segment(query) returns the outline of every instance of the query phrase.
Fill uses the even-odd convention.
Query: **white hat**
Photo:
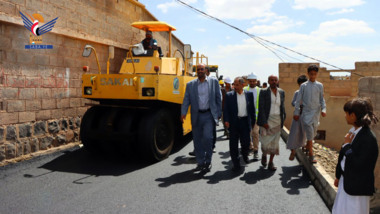
[[[247,79],[257,79],[257,75],[253,73],[252,73],[248,75]]]
[[[231,84],[234,82],[228,77],[227,76],[224,80],[225,83]]]

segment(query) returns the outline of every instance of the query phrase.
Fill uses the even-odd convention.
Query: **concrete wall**
[[[339,150],[344,136],[350,127],[346,122],[344,117],[343,106],[347,101],[358,95],[358,80],[363,76],[369,76],[380,75],[380,62],[355,62],[355,70],[345,70],[351,73],[351,78],[347,80],[336,80],[330,78],[330,72],[338,72],[335,70],[328,70],[321,66],[317,80],[324,85],[324,95],[327,107],[327,117],[320,119],[320,125],[317,130],[326,130],[326,140],[317,140],[317,142],[322,144],[327,147]],[[307,75],[307,67],[311,64],[315,64],[320,65],[317,63],[279,63],[279,75],[280,87],[285,90],[286,94],[285,106],[286,108],[287,118],[284,125],[289,129],[291,124],[294,109],[291,105],[291,101],[295,91],[299,88],[297,81],[298,76],[303,74]]]
[[[126,49],[132,44],[140,42],[145,36],[145,32],[132,28],[130,24],[136,21],[157,20],[141,3],[133,0],[96,0],[90,1],[68,0],[53,1],[21,0],[1,0],[0,5],[0,161],[28,154],[35,151],[47,149],[78,140],[79,126],[81,117],[85,112],[90,101],[81,98],[81,84],[82,66],[89,65],[92,73],[97,73],[97,64],[93,54],[88,58],[81,57],[83,48],[86,44],[90,44],[96,48],[102,70],[105,74],[109,45],[115,46],[115,58],[111,60],[110,73],[117,73],[126,54]],[[30,14],[38,13],[42,15],[46,22],[59,17],[55,26],[52,31],[42,35],[43,45],[53,45],[54,49],[40,50],[31,50],[25,49],[25,45],[29,45],[30,32],[24,27],[19,11]],[[162,48],[164,54],[168,53],[168,33],[154,33],[154,37]],[[173,52],[177,49],[183,50],[183,43],[174,36],[173,41]]]

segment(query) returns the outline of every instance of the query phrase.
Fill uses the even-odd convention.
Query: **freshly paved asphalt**
[[[173,154],[166,160],[153,164],[144,163],[135,156],[126,159],[104,158],[93,158],[83,149],[74,149],[43,156],[30,160],[0,168],[0,213],[116,213],[295,213],[299,214],[324,213],[331,213],[328,209],[298,162],[288,160],[289,151],[285,150],[285,144],[281,141],[280,156],[275,156],[275,163],[278,168],[276,172],[271,172],[261,167],[260,161],[250,162],[242,173],[235,173],[230,170],[232,165],[228,150],[228,140],[220,136],[223,132],[218,130],[218,140],[213,158],[213,166],[212,171],[204,175],[194,172],[195,160],[189,157],[187,153],[193,150],[193,143],[188,139],[177,145]]]

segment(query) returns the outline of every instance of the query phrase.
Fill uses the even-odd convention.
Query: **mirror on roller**
[[[113,59],[114,57],[114,46],[109,46],[109,59]]]
[[[185,58],[187,59],[191,59],[192,57],[191,45],[189,44],[185,44],[184,46],[184,50]]]
[[[90,45],[86,45],[84,48],[82,55],[84,57],[89,57],[92,51],[93,47]]]

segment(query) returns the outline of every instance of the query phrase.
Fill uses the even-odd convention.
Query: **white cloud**
[[[178,6],[176,2],[172,1],[174,2],[168,2],[161,4],[157,5],[157,8],[161,10],[163,13],[167,13],[169,9],[169,8]]]
[[[342,10],[326,13],[329,15],[343,14],[348,13],[354,12],[354,9],[350,8],[352,9],[348,9],[344,8],[345,9],[340,9]]]
[[[369,27],[367,23],[363,21],[344,19],[338,19],[340,20],[329,21],[321,23],[316,31],[312,32],[312,34],[318,35],[318,36],[326,39],[339,36],[345,36],[355,34],[366,34],[373,33],[376,31],[375,30]]]
[[[272,36],[266,36],[265,39],[272,41],[287,47],[293,50],[341,68],[346,69],[354,69],[354,63],[358,61],[375,61],[380,57],[380,53],[377,51],[378,47],[374,47],[370,49],[358,46],[354,47],[349,44],[339,44],[339,42],[333,42],[329,41],[317,34],[284,33],[282,34],[275,34]],[[261,81],[266,81],[267,77],[272,74],[278,75],[278,64],[283,62],[272,53],[252,39],[247,38],[237,44],[221,45],[216,48],[211,47],[204,52],[213,57],[210,60],[210,64],[218,64],[220,73],[225,76],[234,77],[247,74],[253,71],[257,73]],[[313,59],[307,58],[275,46],[275,48],[295,58],[294,59],[277,52],[287,62],[301,62],[296,59],[298,59],[302,62],[316,62]],[[329,70],[333,70],[337,68],[321,63],[321,67],[325,67]]]
[[[206,29],[204,28],[197,28],[196,31],[201,32],[206,32]]]
[[[271,8],[275,0],[233,0],[235,1],[227,0],[205,0],[205,5],[207,13],[211,15],[219,18],[232,19],[239,19],[237,20],[249,19],[268,16],[271,12]]]
[[[163,4],[158,4],[157,7],[159,9],[164,13],[167,13],[170,8],[175,8],[179,6],[180,6],[180,4],[173,0],[174,1],[169,2],[161,3]],[[184,2],[188,4],[192,4],[197,2],[197,0],[181,0]]]
[[[292,27],[298,26],[302,26],[304,23],[300,21],[296,22],[289,18],[284,16],[275,16],[277,17],[273,17],[273,22],[269,25],[255,25],[252,27],[247,29],[247,32],[259,35],[265,34],[269,34],[282,32]],[[266,19],[265,22],[269,22],[269,19]],[[261,23],[265,20],[260,20]]]
[[[341,8],[346,8],[361,5],[365,3],[363,0],[294,0],[295,5],[292,7],[295,9],[302,9],[313,8],[321,10],[325,10]]]

